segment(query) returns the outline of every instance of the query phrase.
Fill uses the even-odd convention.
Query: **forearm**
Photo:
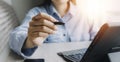
[[[29,28],[22,26],[17,27],[15,30],[13,30],[10,35],[10,40],[9,44],[11,49],[19,55],[23,56],[24,58],[28,57],[30,56],[28,56],[22,52],[22,49],[24,45],[25,41],[27,37],[27,29]]]

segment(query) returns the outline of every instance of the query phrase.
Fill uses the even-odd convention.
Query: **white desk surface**
[[[91,42],[89,41],[85,41],[83,42],[77,42],[63,43],[45,43],[41,46],[39,46],[39,47],[31,57],[31,58],[38,59],[42,58],[45,59],[45,62],[65,62],[61,57],[56,54],[59,52],[60,52],[72,50],[86,48],[90,45]],[[9,54],[8,58],[6,62],[23,62],[23,58],[17,55],[11,51]],[[120,58],[119,60],[120,56],[120,52],[115,53],[109,54],[109,55],[111,62],[120,62]]]
[[[39,47],[32,56],[31,58],[44,58],[45,60],[45,62],[65,62],[61,57],[56,54],[59,52],[60,52],[72,50],[78,49],[87,48],[91,42],[89,41],[86,41],[82,42],[77,42],[63,43],[46,43]],[[23,59],[12,52],[11,51],[8,57],[7,62],[23,62]]]

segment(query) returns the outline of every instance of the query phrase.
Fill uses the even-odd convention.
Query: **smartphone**
[[[25,59],[24,62],[45,62],[44,59]]]

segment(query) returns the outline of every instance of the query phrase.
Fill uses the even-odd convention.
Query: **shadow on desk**
[[[10,50],[10,52],[7,59],[7,62],[21,62],[22,61],[23,62],[24,58],[21,56],[15,53],[14,51]]]

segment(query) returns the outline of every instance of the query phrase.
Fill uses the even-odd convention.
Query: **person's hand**
[[[57,20],[51,16],[47,14],[43,13],[38,14],[37,16],[33,17],[32,21],[29,23],[28,34],[28,36],[26,40],[25,47],[26,48],[32,48],[32,47],[41,45],[46,38],[51,34],[54,34],[56,30],[56,27],[53,22],[56,22]]]

